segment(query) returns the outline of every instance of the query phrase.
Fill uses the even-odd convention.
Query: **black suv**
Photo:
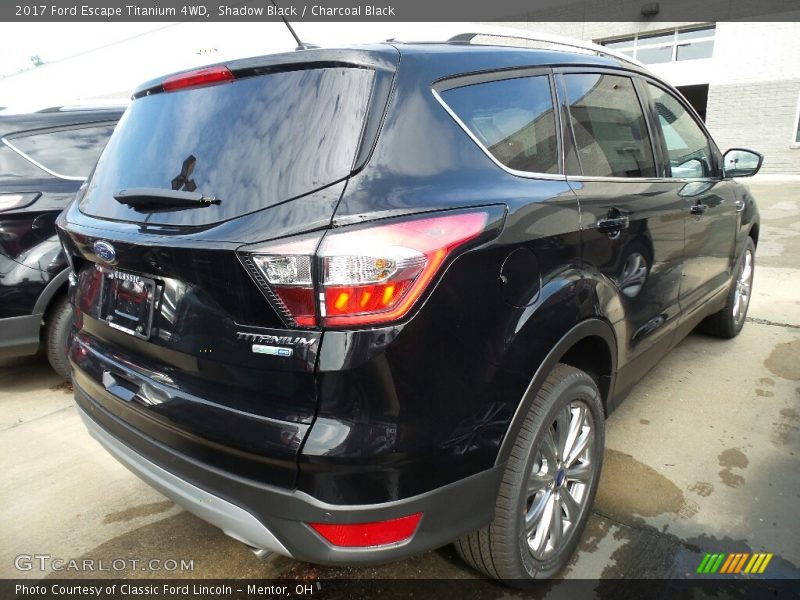
[[[55,219],[73,197],[93,167],[123,112],[124,107],[56,107],[28,114],[0,115],[0,358],[35,354],[43,344],[52,367],[63,376],[68,377],[69,366],[66,356],[66,341],[71,325],[72,311],[66,297],[69,270],[56,234]]]
[[[422,44],[389,43],[349,49],[315,49],[238,61],[162,78],[141,85],[86,187],[59,221],[61,238],[75,272],[76,331],[70,350],[77,406],[91,433],[126,466],[175,501],[263,555],[270,551],[320,564],[368,563],[398,558],[453,542],[466,561],[491,576],[517,583],[554,574],[564,565],[578,542],[597,488],[603,454],[605,418],[644,374],[699,323],[727,338],[737,335],[746,317],[758,231],[758,211],[748,191],[731,178],[756,172],[761,155],[740,149],[721,154],[692,109],[675,90],[637,65],[612,55],[454,43]]]

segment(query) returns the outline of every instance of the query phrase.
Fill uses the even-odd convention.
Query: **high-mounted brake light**
[[[291,325],[316,326],[318,314],[322,325],[330,327],[346,327],[378,324],[396,321],[404,317],[426,290],[449,256],[455,249],[479,236],[486,228],[489,218],[488,210],[452,213],[373,225],[329,231],[319,245],[319,235],[263,246],[251,253],[243,253],[241,258],[257,282],[273,300]]]
[[[380,546],[402,542],[409,539],[414,534],[421,519],[423,513],[418,513],[390,520],[369,523],[343,524],[311,523],[310,526],[327,541],[336,546],[345,547],[371,547]]]
[[[215,66],[211,67],[206,67],[172,76],[164,80],[162,84],[164,91],[170,92],[192,88],[216,85],[233,81],[235,78],[234,74],[226,67],[222,66]]]

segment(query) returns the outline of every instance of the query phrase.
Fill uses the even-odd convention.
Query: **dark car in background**
[[[523,586],[561,570],[577,545],[597,489],[603,456],[605,418],[654,364],[699,324],[722,337],[735,337],[745,323],[760,219],[754,199],[733,177],[755,174],[762,156],[742,149],[722,153],[680,93],[626,57],[611,53],[473,45],[466,36],[447,43],[392,43],[341,49],[315,49],[242,60],[161,78],[141,85],[85,188],[57,223],[75,275],[76,331],[69,351],[77,409],[93,436],[127,467],[171,498],[262,554],[272,551],[316,563],[353,564],[391,560],[454,542],[463,559],[487,574]]]
[[[72,318],[66,295],[68,283],[68,266],[56,235],[55,219],[72,199],[91,171],[125,108],[115,107],[57,107],[26,114],[5,115],[0,111],[0,358],[35,354],[43,346],[53,368],[64,377],[70,376],[65,354],[66,340]]]

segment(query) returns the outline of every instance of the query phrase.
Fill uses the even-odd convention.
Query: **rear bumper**
[[[301,560],[321,564],[370,564],[389,561],[445,545],[466,533],[484,526],[492,519],[496,495],[502,476],[502,465],[420,495],[382,504],[338,505],[326,503],[300,491],[275,487],[227,473],[182,454],[145,435],[114,416],[88,396],[80,387],[75,386],[75,395],[80,414],[91,434],[128,469],[189,511],[221,529],[230,536],[252,547],[275,552]],[[331,545],[310,528],[306,523],[366,523],[402,517],[419,512],[424,513],[413,538],[398,544],[366,548],[344,548]]]
[[[130,470],[163,494],[202,519],[220,528],[228,535],[250,546],[289,555],[289,553],[270,531],[251,514],[239,507],[223,499],[213,495],[173,474],[141,456],[106,432],[82,410],[78,409],[80,415],[90,434],[113,456]]]
[[[8,358],[35,354],[38,350],[40,342],[40,332],[42,320],[42,314],[29,315],[0,319],[0,358]]]

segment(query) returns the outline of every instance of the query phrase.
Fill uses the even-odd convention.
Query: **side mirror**
[[[725,153],[723,159],[723,169],[725,177],[746,177],[754,175],[758,172],[763,162],[763,155],[757,152],[750,150],[738,148],[732,148]]]

